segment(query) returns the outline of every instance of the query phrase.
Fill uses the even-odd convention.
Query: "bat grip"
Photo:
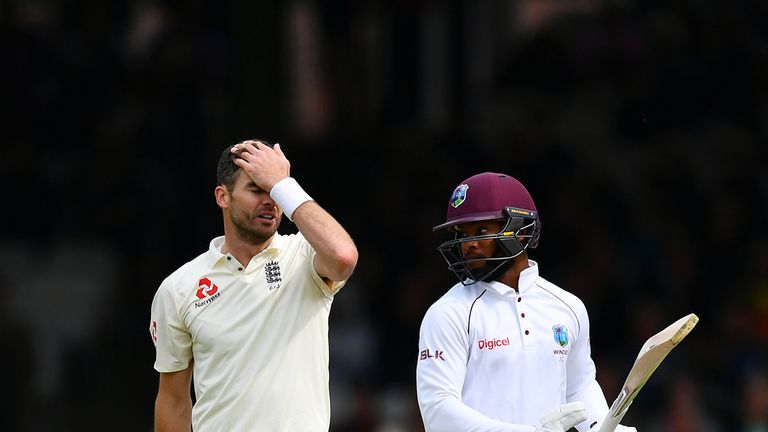
[[[610,410],[607,414],[600,426],[599,430],[596,432],[614,432],[615,428],[619,425],[624,416],[632,402],[633,401],[628,402],[620,412],[616,412],[618,408],[621,403],[621,400],[616,400]]]

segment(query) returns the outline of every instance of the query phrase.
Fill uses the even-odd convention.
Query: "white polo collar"
[[[521,294],[526,292],[534,286],[539,276],[538,265],[536,261],[528,259],[529,267],[523,270],[519,275],[518,290],[515,289],[499,281],[481,282],[484,286],[484,288],[503,296],[512,293],[517,293]]]
[[[230,254],[223,254],[221,251],[225,238],[224,236],[218,236],[210,241],[208,253],[208,262],[210,267],[214,267],[218,263],[224,260],[229,256],[233,256]],[[285,243],[285,240],[282,235],[275,233],[266,249],[260,252],[257,256],[265,253],[276,254],[281,250],[282,250]]]

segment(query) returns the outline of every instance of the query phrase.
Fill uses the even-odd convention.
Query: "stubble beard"
[[[236,211],[232,213],[232,222],[239,238],[252,245],[261,245],[272,237],[277,230],[275,224],[275,228],[268,228],[255,226],[255,222],[253,222],[256,218],[245,212],[241,211]]]
[[[507,270],[512,266],[514,259],[509,259],[503,262],[490,260],[478,262],[473,265],[467,265],[471,276],[475,280],[479,280],[481,279],[487,282],[500,279]],[[485,258],[504,258],[497,249],[491,256]]]

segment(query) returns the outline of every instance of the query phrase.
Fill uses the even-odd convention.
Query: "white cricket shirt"
[[[457,284],[429,308],[421,324],[416,377],[418,402],[427,432],[450,431],[484,431],[533,432],[540,419],[560,405],[581,400],[586,406],[588,419],[576,427],[583,432],[594,422],[602,420],[608,409],[604,395],[596,380],[596,372],[589,345],[589,322],[585,306],[577,297],[540,277],[536,261],[529,260],[530,267],[520,273],[519,292],[497,281],[476,283],[468,286]]]
[[[171,372],[185,369],[194,358],[193,376],[196,399],[192,413],[193,429],[197,432],[220,431],[273,431],[308,432],[327,431],[330,423],[328,321],[333,296],[344,283],[336,283],[331,290],[312,267],[315,252],[303,236],[299,233],[290,235],[275,234],[268,248],[243,265],[230,255],[220,253],[224,237],[213,238],[208,251],[182,266],[162,282],[153,300],[150,329],[156,346],[155,369],[160,372]]]

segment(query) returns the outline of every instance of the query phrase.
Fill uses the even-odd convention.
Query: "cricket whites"
[[[598,432],[613,432],[627,411],[631,403],[647,381],[667,355],[681,340],[685,338],[697,323],[699,319],[695,314],[691,313],[675,322],[660,332],[648,339],[642,347],[623,385],[622,389],[602,423]]]

